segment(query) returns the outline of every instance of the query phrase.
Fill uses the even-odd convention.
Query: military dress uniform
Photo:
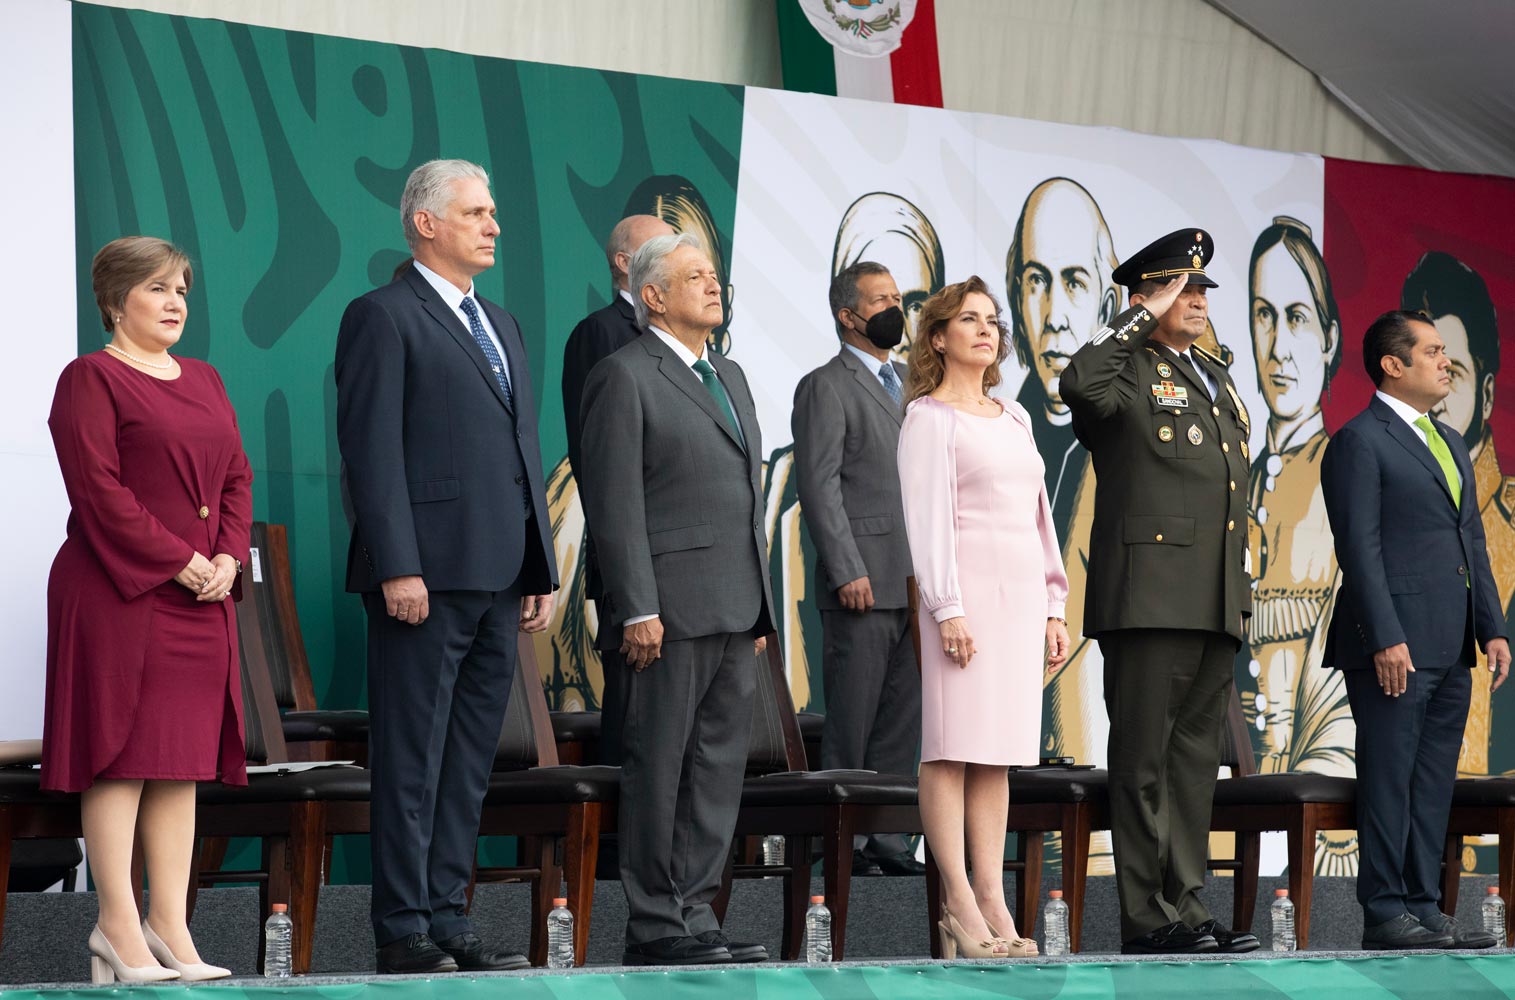
[[[1072,409],[1075,432],[1093,457],[1096,487],[1083,632],[1099,642],[1104,661],[1104,693],[1111,724],[1109,745],[1111,817],[1125,951],[1209,950],[1208,933],[1226,950],[1249,950],[1258,944],[1252,935],[1235,935],[1215,923],[1198,897],[1206,872],[1209,820],[1234,658],[1245,635],[1251,600],[1247,550],[1248,417],[1223,362],[1192,346],[1193,364],[1150,337],[1159,321],[1140,304],[1119,315],[1073,356],[1061,379],[1062,395]],[[1113,279],[1127,286],[1187,273],[1191,283],[1215,287],[1202,268],[1212,252],[1208,233],[1188,229],[1154,242],[1117,269]],[[1175,923],[1200,932],[1185,939]]]

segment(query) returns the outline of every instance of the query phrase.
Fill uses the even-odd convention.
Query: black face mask
[[[873,345],[882,350],[889,350],[898,345],[903,338],[905,327],[905,315],[899,306],[891,306],[867,319],[864,335]]]

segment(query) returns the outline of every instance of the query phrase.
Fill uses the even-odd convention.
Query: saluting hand
[[[1188,275],[1178,275],[1170,280],[1151,296],[1143,300],[1140,304],[1155,318],[1160,318],[1173,304],[1188,284]]]
[[[1485,651],[1487,656],[1489,669],[1493,677],[1490,691],[1496,690],[1504,683],[1510,668],[1512,655],[1508,641],[1503,638],[1496,638],[1491,640],[1486,644]]]
[[[1407,690],[1408,674],[1415,672],[1406,643],[1402,642],[1378,651],[1374,655],[1374,665],[1379,684],[1387,695],[1398,697]],[[1509,654],[1506,646],[1505,661],[1508,667]]]
[[[961,668],[965,669],[975,652],[974,642],[966,624],[966,617],[959,616],[939,623],[942,648],[949,660],[955,663]]]

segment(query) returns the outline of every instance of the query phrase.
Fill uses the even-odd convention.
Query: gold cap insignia
[[[1202,258],[1199,254],[1195,254],[1192,258],[1193,266],[1197,268],[1202,267]]]

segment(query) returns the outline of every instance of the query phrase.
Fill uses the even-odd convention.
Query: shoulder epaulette
[[[1208,361],[1225,368],[1229,365],[1220,358],[1204,349],[1197,344],[1195,344],[1190,346],[1193,352],[1200,355]]]

